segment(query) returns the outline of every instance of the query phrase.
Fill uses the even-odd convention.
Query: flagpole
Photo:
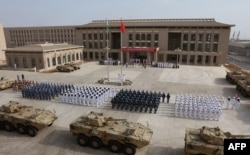
[[[107,44],[106,48],[107,60],[107,76],[109,82],[109,60],[108,49],[108,45],[109,37],[108,39],[109,35],[108,37],[108,31],[106,32],[107,34]]]
[[[120,53],[121,57],[120,55],[121,59],[121,85],[123,85],[123,79],[122,66],[123,62],[122,49],[122,32],[119,33],[121,33],[121,37],[120,41],[121,39],[120,47],[121,45],[120,49]]]

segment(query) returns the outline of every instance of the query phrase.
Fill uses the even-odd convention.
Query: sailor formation
[[[221,104],[222,106],[224,102],[224,98],[222,97],[203,95],[197,95],[187,94],[183,95],[177,95],[175,99],[175,116],[180,117],[190,118],[197,119],[210,120],[214,120],[218,121],[222,112],[221,109],[222,109]]]

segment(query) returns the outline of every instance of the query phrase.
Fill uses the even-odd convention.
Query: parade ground
[[[242,97],[235,88],[235,85],[230,84],[225,80],[226,70],[223,66],[219,67],[205,66],[196,66],[180,65],[180,69],[146,67],[138,66],[139,67],[130,66],[122,68],[122,74],[124,74],[126,79],[132,80],[133,84],[129,86],[120,86],[116,83],[118,79],[118,74],[121,74],[121,67],[117,66],[111,66],[99,65],[98,62],[86,62],[81,65],[81,69],[70,73],[55,72],[51,73],[41,73],[30,71],[8,70],[0,70],[0,76],[12,80],[16,80],[18,75],[24,74],[25,79],[39,82],[72,84],[78,86],[96,86],[113,88],[118,89],[126,89],[152,91],[170,93],[170,103],[160,103],[157,113],[155,114],[125,111],[112,109],[110,99],[99,107],[74,105],[62,103],[59,97],[50,101],[22,98],[21,92],[14,92],[11,88],[0,92],[0,105],[7,103],[11,100],[20,102],[27,105],[31,105],[37,108],[55,110],[58,118],[53,125],[38,132],[37,137],[30,137],[27,135],[21,135],[16,132],[9,132],[2,130],[0,132],[0,155],[78,155],[115,155],[108,150],[109,149],[104,147],[98,150],[93,149],[90,147],[82,147],[77,144],[76,138],[69,131],[69,124],[79,116],[87,113],[91,111],[102,112],[109,116],[116,118],[125,118],[129,121],[136,122],[149,126],[153,131],[153,136],[149,145],[137,150],[136,155],[184,155],[184,137],[186,128],[200,128],[205,125],[211,127],[219,127],[225,131],[229,131],[233,134],[237,134],[250,135],[250,103],[249,99]],[[226,103],[222,108],[222,114],[219,121],[198,120],[187,118],[174,117],[174,108],[175,96],[178,94],[209,95],[223,96],[226,98],[229,96],[233,97],[237,94],[241,99],[240,107],[238,110],[226,109]],[[109,69],[110,84],[99,84],[96,82],[102,78],[106,78]]]

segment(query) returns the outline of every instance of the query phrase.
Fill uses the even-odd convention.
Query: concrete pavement
[[[66,83],[84,86],[82,85],[109,87],[119,89],[123,88],[128,89],[160,91],[169,92],[171,96],[170,100],[170,104],[164,103],[160,104],[157,114],[139,113],[115,110],[111,109],[110,101],[106,102],[100,108],[65,104],[61,103],[59,97],[51,101],[45,101],[26,99],[21,97],[21,93],[13,92],[11,88],[0,92],[0,105],[4,104],[12,100],[19,101],[28,105],[32,105],[38,108],[43,108],[52,110],[55,109],[59,118],[54,123],[51,127],[41,130],[36,137],[32,138],[26,135],[20,135],[16,132],[11,133],[1,130],[0,133],[0,154],[9,155],[23,154],[38,155],[66,155],[70,154],[77,155],[115,155],[106,148],[95,150],[89,147],[81,147],[76,143],[76,138],[69,133],[69,124],[77,117],[88,112],[93,110],[106,113],[110,116],[120,118],[126,118],[130,121],[139,122],[146,125],[148,121],[150,127],[154,132],[152,139],[149,145],[141,149],[138,149],[136,155],[184,155],[184,142],[185,128],[199,128],[205,125],[213,127],[218,126],[225,131],[229,131],[234,134],[246,134],[250,135],[250,103],[249,99],[243,97],[236,91],[235,86],[230,84],[225,80],[226,70],[224,67],[198,66],[180,66],[180,69],[158,68],[154,68],[148,67],[145,69],[141,67],[135,68],[132,66],[122,68],[126,78],[133,81],[132,86],[103,85],[96,83],[100,78],[107,77],[107,67],[98,65],[97,61],[81,64],[81,69],[70,73],[62,73],[58,72],[52,73],[42,73],[15,71],[0,70],[0,75],[12,80],[16,79],[17,75],[24,74],[26,79],[41,82]],[[223,96],[233,96],[237,93],[241,98],[241,105],[239,110],[223,110],[221,117],[219,121],[209,121],[178,118],[173,116],[174,108],[174,96],[181,93],[186,94],[203,94]],[[109,66],[110,77],[113,81],[117,80],[121,68],[117,66]]]

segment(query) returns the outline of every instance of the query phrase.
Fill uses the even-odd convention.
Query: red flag
[[[121,19],[120,25],[120,29],[123,34],[125,31],[125,26],[122,20]]]

